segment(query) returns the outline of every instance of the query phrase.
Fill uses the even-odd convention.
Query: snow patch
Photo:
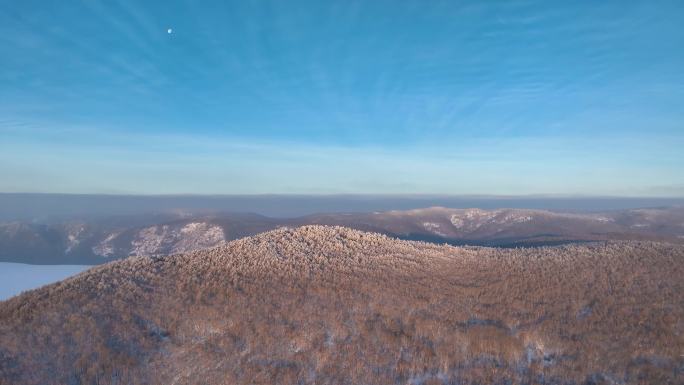
[[[451,216],[450,221],[455,228],[460,229],[465,226],[463,225],[465,224],[463,220],[457,215],[455,214]]]
[[[441,226],[439,223],[431,222],[423,222],[422,224],[425,229],[431,232],[444,237],[446,235],[445,233],[441,231]]]
[[[79,225],[74,227],[69,228],[67,235],[66,244],[67,242],[67,247],[65,250],[65,254],[70,253],[75,247],[79,245],[80,241],[79,236],[85,229],[84,225]]]
[[[114,255],[114,247],[113,242],[120,233],[111,233],[102,241],[92,248],[93,253],[99,256],[106,257],[110,257]]]
[[[479,209],[469,209],[465,211],[465,215],[466,219],[475,220],[487,220],[492,218],[498,214],[500,212],[496,211],[486,211]]]
[[[139,231],[137,237],[132,243],[130,255],[149,255],[179,253],[216,246],[225,240],[223,230],[219,226],[203,222],[195,222],[186,224],[182,227],[167,225],[160,225],[148,227]]]
[[[494,222],[498,224],[517,223],[523,223],[531,221],[533,219],[532,216],[527,215],[513,214],[508,214],[499,219],[494,221]]]
[[[461,215],[457,214],[453,214],[450,218],[451,223],[458,229],[475,230],[487,223],[500,214],[500,210],[491,211],[487,211],[479,209],[467,209]]]

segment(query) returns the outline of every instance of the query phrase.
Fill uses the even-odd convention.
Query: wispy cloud
[[[110,190],[233,192],[419,192],[452,193],[612,192],[624,195],[682,180],[676,168],[684,163],[681,122],[684,117],[684,53],[677,48],[683,37],[680,7],[607,1],[599,5],[534,1],[484,2],[339,2],[317,1],[209,2],[199,5],[189,1],[148,2],[91,0],[38,6],[32,1],[0,4],[0,39],[4,53],[0,66],[0,147],[6,180],[0,189]]]

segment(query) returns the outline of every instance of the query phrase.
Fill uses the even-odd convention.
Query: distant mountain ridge
[[[190,212],[180,211],[134,216],[117,216],[53,223],[18,222],[0,223],[0,261],[45,264],[97,264],[124,257],[140,255],[166,255],[213,247],[228,241],[283,227],[293,227],[311,224],[343,226],[360,230],[377,232],[403,239],[418,240],[441,243],[512,247],[550,245],[577,242],[615,240],[650,240],[684,244],[684,207],[621,210],[592,213],[573,213],[526,209],[455,209],[434,207],[422,209],[366,213],[340,213],[320,214],[294,218],[271,218],[255,214]]]
[[[144,213],[167,213],[180,209],[194,213],[239,212],[253,212],[270,217],[285,218],[301,217],[318,213],[351,212],[358,213],[395,210],[409,210],[435,206],[461,208],[477,207],[483,209],[515,208],[520,209],[591,211],[602,211],[624,210],[647,207],[684,207],[684,197],[660,198],[656,197],[564,196],[542,195],[519,196],[402,194],[352,194],[308,195],[287,194],[243,195],[142,195],[7,193],[0,192],[0,222],[44,220],[54,219],[62,221],[122,216],[129,217]]]

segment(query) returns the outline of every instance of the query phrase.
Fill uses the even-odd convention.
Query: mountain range
[[[98,264],[129,256],[150,255],[166,255],[214,247],[229,241],[282,227],[294,227],[311,224],[336,225],[367,231],[371,231],[406,240],[419,240],[456,245],[476,245],[508,247],[550,245],[579,242],[614,240],[646,240],[684,243],[684,208],[678,207],[617,210],[601,212],[566,212],[526,209],[456,209],[434,207],[422,209],[363,213],[337,213],[317,214],[291,218],[273,218],[255,214],[176,210],[147,214],[91,217],[61,221],[15,221],[0,223],[0,261],[42,264]]]

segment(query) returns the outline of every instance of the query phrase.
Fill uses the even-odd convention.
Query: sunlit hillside
[[[307,226],[295,229],[281,229],[232,242],[218,248],[158,258],[136,257],[96,267],[71,279],[27,293],[0,304],[0,384],[482,384],[486,383],[595,384],[681,384],[684,361],[684,246],[647,242],[621,242],[524,249],[463,248],[397,240],[380,235],[336,227]]]

